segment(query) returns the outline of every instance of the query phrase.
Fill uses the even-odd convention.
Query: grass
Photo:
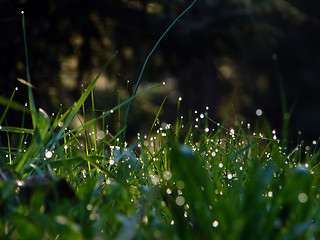
[[[6,143],[0,146],[0,239],[185,239],[320,239],[319,158],[318,142],[313,142],[311,146],[298,145],[291,150],[287,145],[286,133],[282,131],[283,139],[279,139],[267,122],[262,120],[266,132],[262,133],[252,125],[240,122],[232,128],[227,128],[207,117],[207,112],[195,112],[190,122],[178,115],[176,122],[169,124],[161,121],[160,113],[164,110],[164,100],[150,127],[150,131],[137,136],[136,141],[130,145],[123,140],[125,129],[120,127],[117,133],[111,133],[104,126],[108,118],[130,104],[133,99],[145,92],[138,93],[102,114],[95,111],[93,86],[112,59],[110,59],[74,105],[65,111],[49,116],[43,109],[35,110],[29,73],[27,78],[29,85],[29,106],[22,106],[14,101],[15,90],[10,99],[0,98],[0,104],[7,106],[0,116],[1,131],[7,134]],[[12,127],[6,116],[9,108],[21,112],[21,127]],[[85,119],[79,127],[70,129],[68,124],[81,113]],[[32,119],[32,129],[24,126],[26,116]],[[92,111],[86,111],[85,104],[90,104]],[[179,98],[178,113],[181,102]]]
[[[172,125],[160,122],[159,115],[163,105],[161,105],[149,132],[142,136],[138,135],[136,142],[130,145],[120,143],[121,130],[113,135],[100,127],[110,111],[84,123],[78,129],[66,129],[66,123],[80,111],[86,99],[92,92],[90,85],[77,103],[68,110],[51,118],[43,111],[33,111],[14,102],[13,98],[1,102],[20,110],[25,109],[25,114],[33,114],[36,124],[33,129],[11,127],[3,124],[0,130],[8,133],[8,145],[1,147],[0,216],[0,239],[188,239],[317,239],[320,233],[319,222],[320,218],[319,197],[319,176],[318,169],[319,153],[316,143],[306,149],[299,145],[292,150],[286,148],[272,131],[262,134],[251,130],[246,124],[240,123],[238,127],[227,129],[216,123],[215,129],[208,129],[208,123],[213,120],[206,117],[206,113],[197,113],[189,124],[179,117]],[[62,179],[67,179],[67,186],[57,184]],[[68,193],[68,185],[74,189],[74,196]],[[29,183],[38,175],[40,182]],[[94,96],[88,100],[94,107]],[[114,108],[113,111],[122,106],[124,102]],[[5,110],[0,119],[5,119]]]

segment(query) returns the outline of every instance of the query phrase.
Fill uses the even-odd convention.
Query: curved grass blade
[[[197,0],[194,0],[181,14],[177,17],[165,31],[161,36],[152,49],[146,59],[141,70],[134,90],[132,96],[135,96],[136,93],[146,66],[149,60],[149,59],[155,50],[158,46],[161,41],[169,31],[184,14],[194,5]],[[129,113],[132,104],[133,98],[129,103],[126,111],[124,123],[124,127],[126,127]],[[124,143],[126,136],[126,130],[123,135],[122,143],[123,141]]]

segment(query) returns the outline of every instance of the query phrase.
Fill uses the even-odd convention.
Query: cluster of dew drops
[[[223,145],[223,139],[211,139],[208,136],[207,143],[210,148],[205,151],[203,159],[207,159],[204,167],[208,170],[212,170],[216,163],[216,168],[224,171],[223,176],[227,180],[227,186],[232,188],[232,181],[238,181],[236,173],[226,169],[223,162],[216,161]],[[155,123],[155,127],[159,126],[156,131],[157,135],[153,135],[148,139],[148,135],[141,136],[138,132],[137,137],[139,142],[138,147],[139,149],[142,144],[150,149],[155,149],[156,145],[158,142],[159,138],[167,136],[167,131],[171,129],[171,125],[164,122],[160,124],[159,120]],[[181,181],[171,183],[175,186],[177,194],[176,193],[175,203],[179,206],[183,206],[185,209],[184,216],[187,217],[187,210],[189,207],[183,196],[184,183]],[[156,186],[160,184],[160,182],[164,181],[168,182],[172,180],[172,173],[167,169],[160,177],[154,170],[150,175],[151,183]],[[201,123],[207,116],[209,107],[206,107],[204,113],[198,113],[198,111],[194,112],[196,117],[194,127],[200,130]],[[111,146],[110,149],[111,154],[109,161],[109,165],[113,165],[116,164],[114,156],[121,148],[117,146]],[[54,158],[54,146],[50,149],[46,149],[44,155],[44,160]],[[230,128],[224,133],[230,137],[230,140],[236,140],[236,132],[234,128]],[[107,128],[105,132],[99,130],[96,134],[97,140],[102,140],[109,133]],[[298,201],[304,203],[308,201],[308,197],[306,193],[300,193],[298,196]],[[196,143],[189,141],[188,143],[193,151],[200,151],[199,147]],[[148,156],[150,163],[159,161],[159,157],[154,157],[155,152],[153,151],[151,155]],[[205,125],[203,131],[208,134],[215,131],[215,129],[210,129]],[[272,140],[278,141],[276,130],[272,130]],[[264,138],[263,133],[252,133],[252,137],[257,137]],[[269,191],[262,195],[271,198],[273,197],[273,191]],[[299,150],[302,146],[298,145],[287,158],[289,159],[294,152]],[[218,227],[219,223],[217,219],[211,223],[214,228]],[[170,195],[173,193],[172,187],[168,187],[165,192]],[[244,163],[240,162],[238,165],[240,172],[244,169]],[[259,118],[263,113],[261,109],[257,109],[256,114]],[[311,147],[305,145],[305,153],[310,152]],[[86,178],[87,171],[83,168],[82,172],[83,178]],[[271,154],[266,152],[265,154],[267,159],[271,159]],[[315,148],[318,144],[318,141],[314,140],[312,144]],[[112,180],[109,178],[104,182],[107,184],[111,184]],[[57,124],[61,129],[64,125],[61,121]],[[219,195],[223,194],[221,191],[215,190],[215,193]],[[250,122],[246,126],[247,130],[251,129]],[[64,150],[68,151],[68,145],[63,146]],[[216,123],[217,128],[222,127],[219,123]],[[283,150],[280,146],[279,147],[280,154]],[[183,98],[179,97],[178,101],[181,102]],[[303,166],[308,169],[308,163]],[[174,220],[172,220],[170,225],[174,225]],[[84,146],[80,143],[79,149]],[[237,144],[241,145],[246,143],[242,142]],[[184,116],[180,116],[182,122]],[[184,124],[181,124],[181,128],[184,128]],[[70,131],[66,127],[64,131]],[[9,159],[9,153],[5,156]],[[297,164],[293,164],[293,167],[297,167]],[[27,146],[26,140],[23,144]],[[137,161],[142,161],[141,159],[137,158]],[[165,154],[164,149],[161,154]],[[142,177],[146,177],[143,172]],[[277,177],[276,172],[273,177]],[[165,206],[165,201],[161,203]],[[110,114],[114,113],[111,109]],[[91,136],[94,132],[88,134]],[[51,116],[55,116],[53,112]],[[241,126],[245,123],[241,122]],[[300,130],[297,134],[301,134]],[[27,103],[24,104],[27,108]],[[128,165],[129,169],[132,166]],[[0,131],[2,128],[0,125]],[[289,161],[285,162],[289,164]],[[15,89],[17,92],[18,88]],[[238,159],[235,160],[237,163]]]

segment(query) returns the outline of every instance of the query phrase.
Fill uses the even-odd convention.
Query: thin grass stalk
[[[32,84],[31,81],[29,63],[28,57],[27,42],[26,33],[25,22],[25,18],[24,11],[21,12],[22,16],[22,25],[23,33],[24,45],[26,64],[26,68],[27,80],[29,84],[28,87],[28,91],[29,99],[30,109],[32,113],[31,115],[32,119],[33,127],[35,130],[36,126],[36,114],[34,114],[36,111],[34,99],[31,84]]]
[[[181,14],[177,17],[165,31],[158,40],[151,51],[150,52],[145,61],[140,72],[138,79],[133,92],[132,97],[135,96],[136,93],[139,86],[146,66],[151,56],[154,52],[158,46],[161,41],[169,31],[184,14],[189,11],[190,8],[194,5],[197,0],[194,0]],[[124,127],[128,126],[127,125],[128,118],[133,99],[129,102],[126,112],[124,122]],[[126,131],[124,131],[123,136],[122,142],[124,142],[126,137]]]

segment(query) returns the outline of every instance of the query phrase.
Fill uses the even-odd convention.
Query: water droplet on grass
[[[45,155],[47,159],[48,158],[51,158],[53,155],[54,154],[50,151],[46,151]]]
[[[213,220],[212,226],[216,228],[217,226],[218,228],[219,223],[216,219],[214,222]]]
[[[305,203],[308,201],[308,195],[305,193],[301,193],[298,195],[298,199],[300,201],[298,202]]]
[[[108,178],[106,181],[107,186],[108,185],[111,184],[112,180],[111,182],[111,179]]]
[[[235,133],[235,131],[232,127],[230,130],[230,134],[232,137]]]
[[[172,173],[169,171],[165,171],[163,175],[163,178],[166,180],[170,180],[172,177]]]
[[[183,181],[179,181],[176,183],[176,187],[181,190],[182,189],[183,189],[185,185]]]
[[[185,198],[182,196],[178,196],[175,201],[178,206],[182,206],[185,202]]]
[[[93,205],[91,204],[89,204],[86,206],[88,211],[91,211],[93,209]]]
[[[153,185],[158,185],[160,183],[160,179],[159,176],[155,175],[151,175],[151,181]]]
[[[259,117],[262,116],[263,113],[261,109],[257,109],[256,111],[256,115]]]
[[[105,133],[104,132],[100,130],[100,131],[97,132],[97,138],[101,140],[102,139],[104,139],[105,135]]]

